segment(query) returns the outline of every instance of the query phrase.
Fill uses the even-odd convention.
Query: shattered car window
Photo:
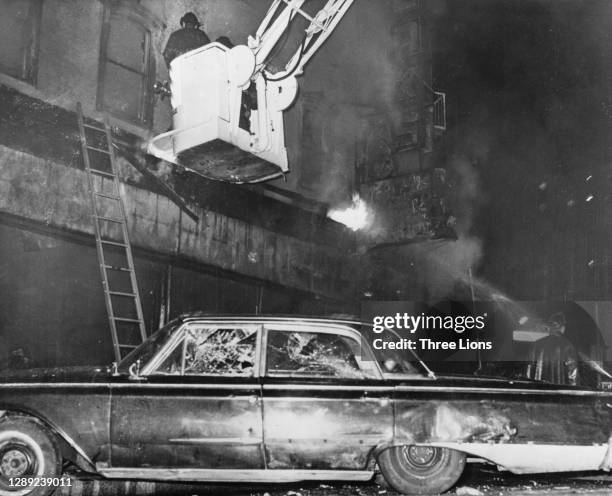
[[[252,376],[254,371],[257,328],[212,328],[191,328],[186,330],[185,336],[178,344],[157,370],[156,373],[176,375],[209,375]]]
[[[267,350],[267,371],[269,375],[286,375],[352,378],[375,378],[376,374],[373,368],[361,361],[362,367],[357,358],[360,352],[359,343],[345,336],[325,333],[293,332],[287,331],[270,331],[268,335]]]

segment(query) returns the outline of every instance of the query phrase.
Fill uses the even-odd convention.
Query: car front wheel
[[[426,446],[400,446],[387,449],[378,456],[378,464],[385,479],[392,488],[399,492],[407,494],[435,494],[446,491],[455,484],[461,475],[465,466],[465,454],[455,450]]]
[[[57,478],[61,475],[61,459],[51,433],[40,423],[35,419],[23,416],[12,416],[0,421],[0,496],[43,496],[49,494],[54,488],[52,479]]]

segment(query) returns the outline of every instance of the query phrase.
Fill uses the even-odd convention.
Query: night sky
[[[456,194],[455,205],[459,217],[469,220],[468,232],[482,240],[483,253],[478,274],[518,299],[601,299],[610,291],[608,260],[612,238],[612,78],[612,1],[461,0],[434,3],[434,87],[447,93],[449,130],[436,151],[438,163],[453,172],[456,191],[477,190],[478,195]],[[471,170],[457,168],[454,164],[467,162]]]

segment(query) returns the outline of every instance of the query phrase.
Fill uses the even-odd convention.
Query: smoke
[[[470,287],[475,288],[475,296],[482,300],[493,300],[499,291],[483,283],[476,277],[483,255],[483,241],[475,232],[475,220],[485,197],[482,189],[478,171],[473,161],[464,155],[456,155],[449,163],[447,169],[447,207],[450,213],[447,222],[456,234],[456,239],[436,239],[418,242],[395,248],[384,256],[373,259],[373,263],[382,271],[377,278],[385,281],[389,289],[397,287],[396,295],[418,300],[461,299],[470,299]],[[369,235],[375,235],[374,230],[385,224],[379,215],[376,222],[370,229]],[[424,286],[425,294],[414,293],[414,288]]]
[[[355,169],[356,149],[367,138],[367,121],[374,113],[386,114],[396,106],[397,88],[401,69],[392,58],[393,37],[389,27],[393,22],[391,4],[381,7],[380,2],[354,2],[334,31],[309,62],[303,75],[299,77],[300,94],[295,105],[285,113],[286,139],[290,155],[290,167],[292,171],[287,180],[313,198],[335,208],[350,200],[356,187]],[[326,3],[321,0],[306,3],[305,9],[312,14]],[[284,183],[278,179],[277,185],[284,188]],[[295,25],[304,24],[299,18]],[[293,44],[288,41],[285,51]]]
[[[481,186],[480,178],[476,169],[476,164],[466,156],[456,156],[451,160],[447,170],[450,184],[449,187],[447,200],[451,211],[456,218],[456,223],[455,228],[460,239],[463,238],[471,237],[476,212],[483,202],[485,194]]]
[[[461,146],[456,148],[450,155],[450,160],[446,164],[447,176],[446,202],[450,214],[446,224],[451,224],[457,236],[457,240],[447,240],[433,244],[426,244],[418,249],[419,261],[425,271],[425,283],[428,295],[432,299],[463,296],[456,293],[465,290],[466,286],[472,285],[483,256],[483,241],[475,232],[475,223],[479,210],[483,204],[485,196],[477,168],[479,164],[486,163],[489,147],[486,135],[477,133],[469,137],[465,136],[460,140]],[[492,295],[479,295],[484,299],[490,299]]]
[[[465,296],[455,294],[469,283],[469,272],[476,269],[482,256],[482,241],[476,237],[464,236],[453,242],[446,242],[438,246],[431,251],[424,253],[426,273],[425,283],[430,299],[441,299],[447,297]]]
[[[483,239],[479,274],[521,299],[556,298],[562,299],[581,291],[593,297],[588,281],[603,263],[596,257],[612,241],[612,230],[605,223],[595,227],[591,220],[597,211],[605,208],[609,163],[609,137],[612,130],[608,85],[611,75],[610,64],[605,63],[612,55],[612,42],[608,34],[612,25],[612,3],[605,1],[582,2],[529,0],[518,4],[511,0],[466,0],[460,3],[448,2],[445,17],[438,20],[434,43],[439,55],[435,61],[436,86],[447,90],[451,135],[447,145],[453,155],[467,158],[481,185],[479,191],[486,194],[473,210],[457,213],[459,237],[471,223],[470,235]],[[461,163],[448,166],[464,173]],[[575,240],[584,240],[584,246],[577,244]]]

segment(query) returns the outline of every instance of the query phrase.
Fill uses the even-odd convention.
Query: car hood
[[[4,383],[21,382],[47,382],[51,383],[60,382],[100,382],[110,378],[110,368],[105,365],[103,366],[85,366],[63,367],[41,368],[22,369],[12,370],[4,370],[0,371],[0,384]]]

